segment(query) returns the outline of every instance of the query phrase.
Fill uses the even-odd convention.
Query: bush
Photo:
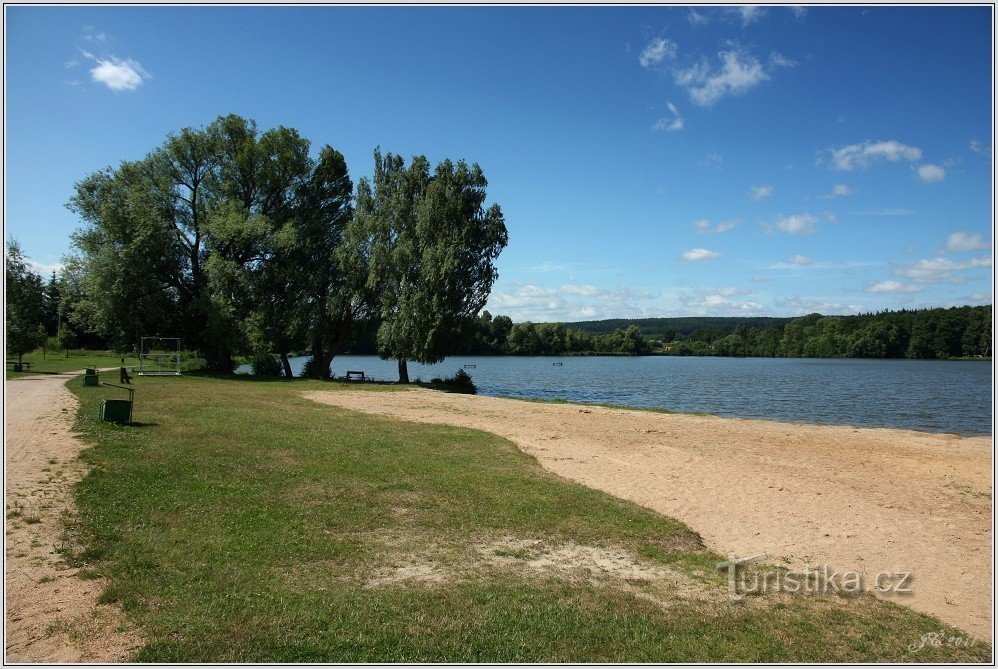
[[[471,394],[477,394],[477,388],[469,374],[462,369],[459,369],[452,378],[436,378],[432,379],[429,385],[435,387],[452,392]]]
[[[283,373],[282,365],[276,356],[270,353],[262,352],[253,355],[250,362],[253,374],[257,376],[282,377]]]

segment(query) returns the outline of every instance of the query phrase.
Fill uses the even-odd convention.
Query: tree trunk
[[[284,372],[285,378],[293,378],[293,372],[291,368],[289,360],[285,351],[280,353],[280,358]]]
[[[403,384],[407,384],[410,382],[409,379],[407,365],[407,360],[404,358],[398,358],[399,383]]]

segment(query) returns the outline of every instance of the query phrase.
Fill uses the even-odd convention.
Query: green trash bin
[[[23,370],[23,364],[21,363],[13,363],[12,367],[12,371],[15,372],[22,372]]]
[[[126,423],[131,422],[132,408],[132,401],[120,399],[103,399],[101,407],[101,412],[100,416],[102,421],[106,421],[120,423]]]
[[[83,385],[86,387],[95,387],[100,385],[99,378],[96,374],[85,374],[83,380]]]

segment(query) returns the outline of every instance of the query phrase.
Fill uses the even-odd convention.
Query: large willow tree
[[[357,189],[357,226],[367,234],[369,256],[367,285],[379,323],[376,340],[382,358],[398,360],[399,381],[408,383],[407,360],[425,363],[439,362],[453,350],[458,339],[466,333],[467,322],[483,308],[497,276],[495,261],[509,239],[499,204],[485,208],[487,182],[479,165],[444,160],[431,172],[425,156],[414,157],[407,168],[401,156],[376,152],[373,180],[362,179]]]
[[[68,264],[79,298],[72,318],[124,349],[133,348],[144,335],[180,336],[201,351],[212,371],[231,371],[235,353],[261,351],[281,355],[288,374],[287,352],[308,346],[330,360],[339,339],[328,340],[328,330],[348,327],[360,301],[340,290],[352,284],[339,274],[348,267],[366,279],[363,260],[345,259],[344,233],[352,218],[350,181],[341,154],[326,146],[315,160],[309,157],[309,142],[292,129],[279,127],[260,133],[254,122],[230,114],[201,129],[185,129],[173,135],[145,158],[92,174],[80,181],[68,206],[87,224],[73,236],[75,252]]]

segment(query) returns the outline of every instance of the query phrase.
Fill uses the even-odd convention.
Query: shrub
[[[469,374],[460,368],[453,377],[445,378],[436,378],[432,379],[429,385],[435,387],[452,392],[471,394],[477,394],[477,388]]]
[[[282,377],[283,373],[283,369],[281,364],[277,357],[270,353],[266,352],[261,352],[253,355],[250,363],[252,367],[253,374],[257,376]]]

